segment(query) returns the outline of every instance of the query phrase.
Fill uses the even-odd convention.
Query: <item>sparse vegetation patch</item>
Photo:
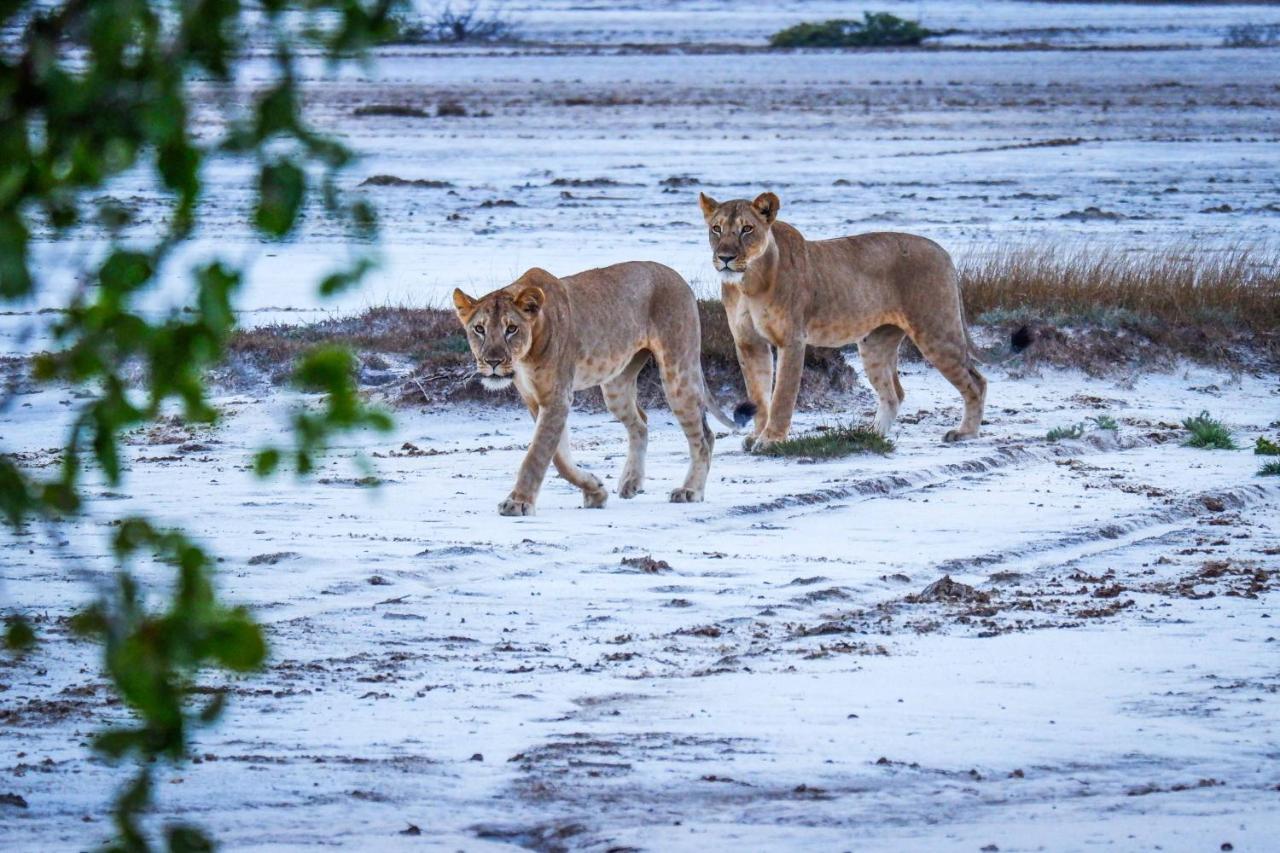
[[[1208,411],[1203,411],[1197,416],[1185,418],[1183,425],[1192,435],[1182,444],[1186,446],[1204,449],[1235,449],[1236,445],[1228,428],[1220,421],[1212,417]]]
[[[497,8],[486,8],[479,3],[473,3],[460,11],[455,11],[451,3],[447,3],[433,14],[424,18],[405,13],[390,17],[390,30],[381,38],[382,44],[406,44],[439,43],[447,44],[503,42],[516,40],[516,28],[513,22]]]
[[[1100,415],[1087,418],[1094,426],[1096,430],[1118,432],[1118,424],[1112,416],[1105,414]]]
[[[827,459],[837,458],[857,453],[870,453],[887,454],[894,450],[893,442],[868,427],[849,425],[818,426],[812,431],[776,443],[761,451],[763,455],[775,457],[801,457]]]
[[[1261,467],[1258,472],[1258,476],[1280,476],[1280,460],[1268,462]]]
[[[1265,437],[1260,436],[1256,439],[1254,450],[1255,455],[1276,456],[1280,456],[1280,445],[1276,444]]]
[[[1046,435],[1046,439],[1051,442],[1056,442],[1062,440],[1072,440],[1081,438],[1084,434],[1085,430],[1083,423],[1077,423],[1067,426],[1061,426],[1050,429]]]
[[[903,19],[885,12],[863,12],[863,20],[833,19],[818,23],[801,23],[775,33],[770,40],[770,46],[777,48],[837,48],[914,46],[937,33],[921,26],[918,21]]]

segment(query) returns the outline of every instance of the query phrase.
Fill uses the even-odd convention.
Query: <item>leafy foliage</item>
[[[257,178],[252,224],[264,239],[288,239],[311,199],[363,241],[376,233],[373,211],[362,201],[347,202],[337,190],[336,176],[352,157],[342,145],[313,131],[302,117],[294,67],[296,50],[305,44],[339,63],[385,35],[393,0],[267,0],[251,10],[232,0],[174,3],[157,0],[16,0],[0,7],[0,24],[17,34],[0,57],[0,300],[25,300],[42,290],[28,250],[35,234],[66,238],[88,221],[89,198],[127,170],[151,171],[170,199],[169,216],[152,244],[124,243],[116,226],[126,218],[119,211],[99,210],[98,223],[107,225],[112,243],[86,272],[91,285],[76,291],[52,327],[53,348],[32,360],[33,379],[81,388],[58,473],[43,480],[0,453],[0,513],[15,528],[37,518],[57,522],[83,509],[83,474],[93,466],[109,486],[122,479],[120,436],[175,406],[189,422],[213,422],[219,415],[205,393],[204,370],[221,356],[235,322],[234,301],[243,280],[240,270],[220,259],[193,268],[188,309],[156,320],[138,306],[179,245],[198,227],[204,169],[212,159],[253,163]],[[117,850],[144,850],[152,846],[136,819],[150,800],[153,761],[183,761],[193,726],[209,723],[223,711],[223,697],[193,709],[193,681],[205,667],[241,674],[260,667],[267,653],[262,633],[247,612],[217,601],[210,556],[180,531],[158,529],[143,517],[119,520],[111,544],[120,566],[114,589],[76,617],[77,630],[103,644],[105,670],[136,723],[99,734],[94,748],[113,759],[134,758],[140,769],[116,802]],[[300,473],[311,471],[335,431],[388,427],[387,415],[367,408],[356,393],[349,354],[321,348],[302,357],[295,372],[299,385],[325,396],[318,410],[303,409],[294,416],[294,446],[287,454],[271,447],[258,456],[256,469],[265,475],[287,461]],[[204,142],[193,136],[189,81],[196,76],[231,89],[245,36],[250,31],[272,39],[273,76],[243,112],[226,115],[224,135]],[[165,606],[151,606],[130,566],[142,558],[170,566],[176,576]],[[208,849],[212,843],[194,826],[168,826],[165,843],[173,849]],[[6,619],[5,647],[23,651],[36,641],[29,622],[16,613]],[[371,266],[366,257],[318,284],[326,295],[354,285]]]
[[[1254,450],[1255,455],[1280,456],[1280,445],[1271,441],[1265,437],[1259,436],[1256,440]]]
[[[1211,417],[1208,411],[1202,411],[1199,415],[1184,419],[1182,426],[1191,433],[1190,437],[1183,442],[1184,446],[1205,449],[1235,449],[1236,445],[1229,429],[1220,421]]]
[[[775,457],[802,457],[827,459],[868,452],[886,454],[894,450],[893,442],[871,429],[863,426],[847,425],[821,426],[812,431],[770,445],[761,451],[763,455]]]
[[[1088,421],[1092,422],[1095,428],[1102,431],[1118,431],[1119,425],[1113,417],[1107,414],[1100,415],[1087,418]]]
[[[1280,476],[1280,461],[1271,461],[1266,463],[1259,469],[1258,474],[1260,476]]]
[[[770,46],[777,48],[833,48],[915,46],[920,44],[924,39],[939,34],[920,25],[918,21],[902,19],[889,13],[879,12],[863,12],[863,20],[834,19],[819,23],[801,23],[775,33],[770,40]]]

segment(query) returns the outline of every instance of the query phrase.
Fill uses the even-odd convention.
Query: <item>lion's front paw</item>
[[[977,437],[976,431],[967,431],[959,429],[952,429],[945,434],[943,439],[944,443],[953,443],[967,440]]]
[[[521,500],[511,496],[501,502],[498,506],[500,515],[507,516],[531,516],[535,514],[534,502],[530,501]]]
[[[751,452],[759,440],[759,436],[755,435],[748,435],[743,439],[742,446],[744,451]]]
[[[583,504],[584,508],[601,508],[605,506],[608,497],[608,493],[603,484],[598,478],[592,477],[591,480],[594,485],[592,487],[583,490]]]
[[[681,487],[672,491],[670,497],[670,502],[675,503],[691,503],[703,501],[703,491]]]
[[[629,499],[642,492],[643,481],[640,477],[633,475],[625,475],[618,489],[619,496],[624,499]]]

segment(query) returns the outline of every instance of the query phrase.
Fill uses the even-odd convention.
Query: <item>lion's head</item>
[[[483,385],[490,390],[501,390],[512,382],[515,362],[526,355],[534,342],[535,325],[545,301],[545,292],[533,283],[519,288],[504,288],[476,300],[456,288],[453,295],[456,312],[463,327]]]
[[[720,203],[703,193],[698,198],[708,227],[708,239],[713,252],[713,266],[724,281],[735,284],[740,282],[749,265],[764,254],[770,244],[770,230],[777,217],[780,206],[780,199],[773,192],[764,192],[753,201],[742,199]]]

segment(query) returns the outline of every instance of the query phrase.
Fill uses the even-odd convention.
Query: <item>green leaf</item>
[[[254,462],[254,472],[259,477],[265,477],[270,475],[278,469],[281,461],[281,454],[279,450],[274,448],[269,448],[259,452],[255,457]]]
[[[27,264],[27,245],[29,234],[22,218],[16,210],[0,211],[0,297],[7,299],[15,299],[31,294],[32,284]]]
[[[170,853],[211,853],[217,848],[212,840],[196,827],[186,824],[179,824],[166,827],[166,839]]]
[[[34,647],[36,643],[36,636],[34,630],[26,619],[20,616],[11,616],[6,621],[4,640],[5,647],[11,651],[24,652]]]
[[[249,671],[260,667],[265,658],[266,649],[260,628],[242,614],[224,620],[214,628],[209,641],[210,652],[216,661],[229,669],[240,672]]]
[[[260,230],[274,237],[283,237],[294,227],[305,193],[306,181],[304,172],[292,162],[286,160],[262,167],[259,182],[259,203],[255,215],[255,223]]]
[[[336,272],[331,274],[321,281],[319,290],[322,296],[330,296],[347,289],[358,283],[374,265],[372,261],[367,258],[361,258],[349,269]]]
[[[99,269],[99,282],[104,289],[114,295],[122,295],[135,291],[150,280],[153,270],[150,258],[141,252],[125,250],[117,250],[110,255]]]
[[[143,730],[127,728],[118,728],[105,730],[96,735],[93,740],[93,749],[113,759],[118,759],[133,750],[141,748],[145,743]]]

